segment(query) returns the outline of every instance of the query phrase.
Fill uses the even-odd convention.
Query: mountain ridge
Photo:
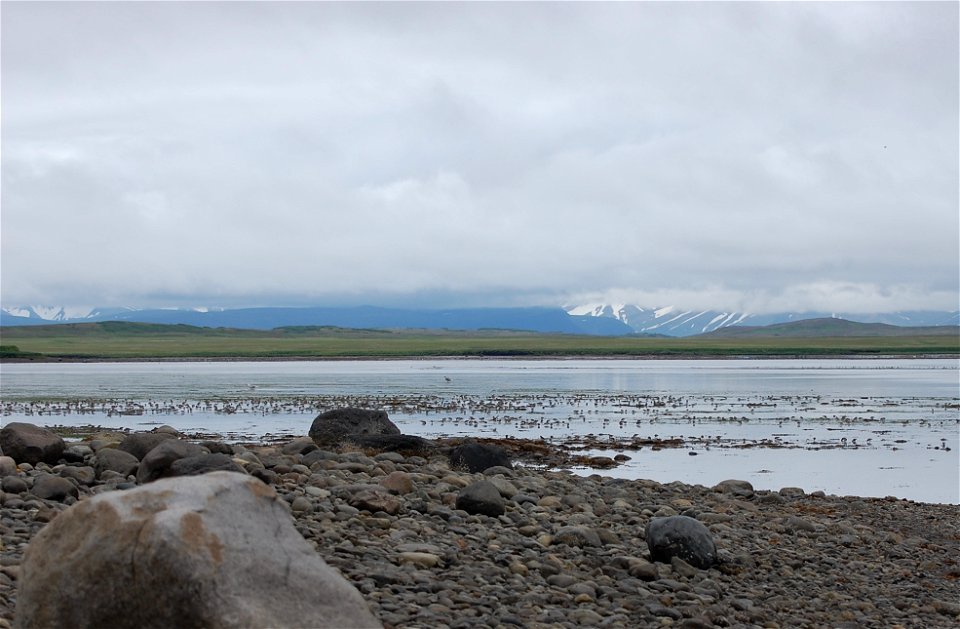
[[[612,318],[622,321],[640,334],[664,334],[670,336],[693,336],[731,327],[761,326],[815,319],[840,319],[861,323],[881,323],[904,327],[960,325],[960,311],[898,311],[887,313],[853,313],[789,312],[761,314],[715,310],[687,310],[673,306],[646,307],[629,304],[611,304],[595,303],[565,307],[568,313],[599,318]]]
[[[268,330],[288,326],[330,326],[350,328],[481,330],[494,329],[607,336],[629,335],[686,337],[732,328],[753,327],[816,319],[841,319],[861,323],[880,323],[904,327],[960,325],[960,312],[932,311],[902,311],[890,313],[861,314],[817,312],[760,314],[714,310],[687,310],[673,306],[651,308],[627,304],[585,304],[565,307],[430,309],[387,308],[372,306],[342,307],[299,307],[139,309],[133,308],[66,308],[58,306],[26,306],[0,309],[0,326],[17,326],[112,321],[191,325],[203,327]]]
[[[33,308],[14,309],[21,314],[14,315],[7,309],[0,310],[0,326],[15,326],[117,321],[164,324],[180,324],[202,327],[270,330],[275,328],[294,326],[330,326],[350,328],[481,330],[495,329],[608,336],[622,336],[634,333],[633,329],[618,320],[571,315],[559,307],[449,309],[445,310],[420,310],[360,306],[339,308],[289,308],[185,309],[120,310],[92,309],[86,316],[76,319],[45,319]]]

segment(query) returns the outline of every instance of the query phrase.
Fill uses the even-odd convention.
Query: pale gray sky
[[[754,310],[837,310],[956,309],[960,279],[958,203],[958,3],[273,3],[3,3],[2,8],[2,305],[332,305],[340,303],[459,305],[561,304],[600,301]]]

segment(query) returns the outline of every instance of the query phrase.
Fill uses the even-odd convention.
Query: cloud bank
[[[616,4],[220,3],[4,3],[2,19],[2,302],[100,305],[414,303],[446,306],[566,303],[598,296],[634,303],[753,309],[859,311],[958,307],[958,5],[954,3],[632,3]]]

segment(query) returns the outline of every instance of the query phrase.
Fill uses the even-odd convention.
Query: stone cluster
[[[31,463],[0,456],[0,627],[31,625],[25,607],[38,588],[30,566],[43,549],[25,551],[60,519],[97,500],[185,482],[209,482],[225,476],[253,481],[277,495],[274,502],[316,554],[357,590],[376,622],[388,627],[822,627],[954,627],[960,619],[960,507],[897,500],[828,496],[795,488],[761,492],[742,481],[724,481],[713,487],[571,474],[528,466],[499,464],[474,472],[448,448],[434,447],[420,454],[325,445],[303,438],[280,445],[239,445],[216,442],[190,443],[167,429],[136,435],[102,435],[81,444],[67,444],[58,460]],[[92,555],[71,566],[52,555],[46,559],[68,575],[58,588],[79,592],[100,586],[83,581],[98,559]],[[295,593],[313,578],[297,564],[312,562],[307,553],[291,558],[292,577],[280,582]],[[269,555],[276,548],[275,527],[265,526],[245,537],[247,544]],[[230,536],[199,534],[208,554]],[[235,473],[188,476],[222,468],[228,461]],[[204,510],[193,502],[179,516]],[[256,564],[249,564],[250,578],[258,578]],[[277,616],[278,624],[298,624]],[[205,519],[201,531],[214,530]]]

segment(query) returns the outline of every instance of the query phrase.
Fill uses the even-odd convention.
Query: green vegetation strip
[[[420,330],[355,330],[324,327],[280,328],[270,331],[219,329],[112,322],[108,323],[2,328],[3,347],[0,358],[16,360],[115,360],[187,358],[363,358],[485,356],[547,357],[551,356],[668,357],[779,356],[960,354],[960,336],[834,337],[808,338],[723,338],[693,337],[681,338],[603,337],[488,330],[475,332]]]

